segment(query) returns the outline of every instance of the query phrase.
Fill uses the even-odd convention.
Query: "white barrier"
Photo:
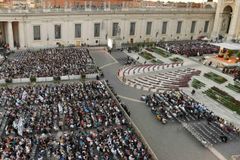
[[[21,83],[29,83],[30,82],[30,78],[22,78],[21,81]]]
[[[37,77],[36,80],[36,82],[45,82],[45,77]]]
[[[17,79],[12,79],[12,83],[21,83],[21,79],[19,78]]]
[[[69,75],[69,79],[72,80],[80,79],[81,77],[81,75]]]
[[[1,79],[0,82],[0,84],[6,84],[5,79]]]
[[[45,77],[45,81],[48,82],[49,82],[53,81],[53,77]]]
[[[71,80],[76,80],[81,79],[81,75],[65,75],[67,76],[62,76],[61,75],[60,80],[66,80],[64,81]],[[19,78],[15,79],[12,79],[12,83],[16,84],[17,83],[27,83],[31,82],[30,78]],[[36,77],[36,82],[50,82],[54,81],[54,78],[52,77]],[[100,75],[98,73],[94,73],[92,74],[86,74],[86,78],[91,79],[95,78],[94,79],[98,76],[96,75]],[[6,84],[6,83],[5,79],[0,79],[0,84]]]
[[[61,76],[61,78],[60,76],[61,80],[69,80],[69,76]]]
[[[86,74],[86,78],[92,79],[97,77],[98,75],[98,73],[93,73],[95,74]]]

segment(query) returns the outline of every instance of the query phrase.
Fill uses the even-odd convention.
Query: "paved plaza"
[[[165,62],[158,64],[152,64],[151,60],[146,60],[137,53],[124,50],[122,51],[118,50],[108,53],[106,48],[102,47],[90,47],[88,51],[91,60],[96,66],[96,70],[100,69],[104,73],[102,79],[106,81],[120,99],[120,103],[125,104],[128,109],[124,108],[127,113],[130,114],[131,122],[134,127],[136,132],[140,133],[143,142],[150,148],[150,152],[153,151],[152,156],[160,160],[232,160],[232,157],[240,154],[240,136],[229,134],[224,130],[210,129],[210,123],[203,118],[197,118],[192,114],[193,121],[179,121],[180,116],[168,120],[168,123],[164,125],[153,114],[151,106],[147,104],[147,99],[145,102],[140,99],[144,95],[151,95],[154,93],[160,93],[166,90],[171,90],[171,86],[177,85],[171,81],[175,76],[174,80],[184,82],[184,86],[178,86],[185,94],[204,105],[218,116],[223,118],[229,122],[233,123],[235,127],[240,127],[240,116],[207,96],[203,92],[214,86],[220,88],[239,101],[240,97],[239,94],[225,87],[229,83],[234,83],[232,77],[221,73],[218,69],[201,64],[196,58],[189,58],[179,55],[173,55],[165,58],[155,53],[154,55],[159,62]],[[155,91],[141,87],[139,88],[134,85],[127,84],[124,78],[130,80],[141,80],[140,85],[149,79],[142,78],[155,76],[159,75],[158,80],[166,81],[169,88]],[[60,85],[61,87],[74,85],[80,79],[68,79],[57,83],[52,81],[46,82],[30,83],[32,88],[38,85],[47,85],[45,84],[56,86]],[[210,143],[204,144],[185,124],[189,126],[200,126],[207,130],[201,130],[197,127],[195,129],[196,133],[206,131],[206,135],[211,134],[210,137],[207,137]],[[209,72],[213,72],[227,79],[223,84],[218,84],[206,78],[202,75]],[[40,152],[39,146],[43,147],[45,142],[41,144],[34,144],[31,152],[30,159],[37,159],[37,157],[49,149],[47,148]],[[194,78],[206,84],[203,88],[197,89],[195,94],[191,93],[193,89],[191,85]],[[13,83],[7,84],[11,88],[26,86],[26,83]],[[222,134],[230,137],[228,143],[223,143],[220,138]],[[170,58],[177,57],[183,60],[183,63],[173,63]],[[17,53],[11,55],[10,58],[20,60],[23,56]],[[0,132],[5,134],[6,125],[1,125]],[[63,133],[61,129],[56,133],[56,137],[60,138]],[[189,75],[179,80],[177,80],[181,74]],[[85,79],[92,83],[97,77]],[[2,118],[3,120],[1,124],[6,124],[8,119]],[[157,82],[155,86],[159,87],[161,83]],[[125,69],[127,74],[120,72]],[[154,84],[155,80],[153,77],[151,82]],[[84,111],[88,112],[85,105],[84,106]],[[2,106],[0,112],[5,112]],[[47,159],[48,155],[41,155]],[[80,84],[85,80],[82,77]],[[66,123],[65,129],[70,126]],[[100,124],[93,123],[94,127]],[[185,102],[190,101],[188,98]],[[215,139],[217,143],[213,143]],[[126,63],[130,61],[131,64]],[[151,87],[153,85],[148,83]],[[170,104],[165,105],[169,107]],[[76,88],[72,86],[72,89]],[[62,110],[58,108],[57,110]],[[45,112],[40,112],[40,114]]]
[[[167,125],[163,125],[154,118],[148,108],[140,99],[141,95],[151,94],[149,92],[135,89],[126,85],[119,80],[117,76],[118,69],[122,67],[127,57],[131,57],[137,61],[137,54],[118,51],[115,51],[110,54],[103,50],[90,49],[90,53],[96,63],[103,71],[104,75],[121,99],[128,107],[131,112],[131,117],[159,159],[170,160],[174,159],[181,160],[205,160],[226,159],[230,159],[231,155],[236,155],[240,153],[240,141],[238,140],[230,142],[226,144],[220,144],[213,147],[215,148],[208,150],[202,145],[188,132],[178,123],[170,123]],[[202,92],[204,90],[199,90],[193,97],[199,102],[203,103],[218,115],[234,123],[235,125],[240,126],[240,117],[228,109],[204,95]],[[191,67],[202,71],[201,76],[194,77],[202,81],[208,85],[205,89],[215,85],[214,82],[209,82],[209,79],[203,78],[202,74],[210,70],[219,74],[222,75],[222,73],[189,59],[178,55],[176,56],[184,59],[188,67]],[[182,88],[183,91],[190,96],[192,88]],[[237,99],[240,99],[239,94],[234,93],[233,91],[229,91],[231,95]],[[232,77],[224,75],[231,83],[232,81]],[[138,62],[143,63],[143,61],[140,57]],[[158,58],[164,61],[160,55]],[[224,85],[219,86],[223,87]]]

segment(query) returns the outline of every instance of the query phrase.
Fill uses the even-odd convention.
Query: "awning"
[[[218,46],[222,48],[225,48],[229,50],[240,50],[240,44],[238,43],[210,43],[213,45]]]

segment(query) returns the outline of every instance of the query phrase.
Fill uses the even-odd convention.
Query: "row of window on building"
[[[33,29],[34,40],[41,40],[41,32],[40,25],[35,25],[34,24]],[[55,39],[61,39],[62,37],[61,26],[59,23],[58,25],[54,25]],[[112,28],[112,36],[118,36],[116,35],[120,32],[119,29],[119,23],[113,23]],[[75,38],[81,38],[81,24],[75,24]],[[100,23],[95,23],[94,26],[94,37],[100,37]],[[130,36],[134,36],[135,34],[136,22],[130,22],[130,30],[129,34]],[[167,21],[166,21],[162,23],[162,28],[161,32],[163,35],[167,33],[168,23]],[[152,22],[147,22],[146,31],[146,35],[151,35],[152,27]],[[177,28],[176,33],[179,34],[181,33],[182,27],[182,21],[178,21],[177,24]],[[194,33],[195,31],[196,26],[197,22],[196,21],[192,21],[190,32],[190,33]],[[210,21],[205,21],[204,28],[204,33],[206,33],[208,32],[209,22]]]

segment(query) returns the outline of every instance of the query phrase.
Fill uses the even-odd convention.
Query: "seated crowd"
[[[33,139],[28,137],[11,136],[7,136],[5,137],[1,137],[0,140],[0,159],[3,160],[14,160],[12,159],[21,160],[28,160],[30,159],[30,155],[32,150],[33,143]]]
[[[83,74],[97,72],[93,64],[93,60],[89,53],[88,49],[82,48],[53,48],[51,49],[43,49],[36,51],[24,51],[17,53],[17,57],[11,60],[6,61],[0,68],[0,79],[13,78],[28,78],[32,76],[39,77],[57,76],[72,75],[79,75]]]
[[[39,141],[39,146],[38,150],[39,150],[37,157],[38,160],[47,159],[57,159],[80,160],[90,159],[97,160],[101,159],[108,160],[113,159],[117,159],[136,160],[134,159],[145,160],[150,159],[150,155],[147,152],[143,144],[139,140],[136,136],[131,128],[127,127],[128,128],[122,127],[113,127],[106,130],[89,131],[82,133],[84,132],[78,133],[63,133],[60,137],[48,136],[49,137],[42,136]]]
[[[152,108],[151,109],[152,113],[160,120],[164,123],[169,119],[173,119],[174,118],[178,120],[179,121],[185,121],[189,117],[193,117],[192,120],[205,120],[209,123],[214,123],[218,125],[224,131],[233,133],[240,134],[240,129],[235,127],[232,123],[229,123],[225,120],[217,116],[204,105],[196,101],[181,91],[165,91],[164,93],[156,94],[151,95],[147,96],[145,101],[147,105]]]
[[[183,55],[190,56],[200,56],[204,54],[209,54],[218,53],[219,51],[219,47],[217,46],[215,46],[203,41],[171,41],[167,42],[160,42],[156,45],[167,50],[171,53]]]
[[[129,124],[123,113],[116,102],[111,96],[104,84],[100,81],[94,81],[92,82],[87,82],[83,84],[79,83],[75,83],[51,85],[22,86],[11,88],[0,88],[0,101],[3,108],[4,105],[5,111],[6,124],[3,134],[6,138],[2,138],[1,144],[0,156],[3,160],[11,157],[11,159],[20,159],[29,159],[29,153],[32,149],[32,140],[27,137],[38,137],[39,148],[38,159],[52,159],[41,153],[50,152],[50,156],[57,157],[56,159],[98,159],[97,156],[103,157],[103,159],[111,159],[115,157],[122,158],[126,158],[132,160],[136,158],[141,159],[149,159],[149,155],[145,147],[141,143],[140,140],[134,132],[129,130]],[[58,139],[54,139],[59,132],[66,132],[67,136],[64,134]],[[83,136],[71,134],[76,131],[84,132]],[[26,137],[26,142],[18,139],[19,136]],[[108,134],[104,134],[104,130],[111,130]],[[23,151],[19,150],[16,146],[20,147]],[[28,150],[23,148],[28,146]],[[142,145],[139,147],[138,142]]]

